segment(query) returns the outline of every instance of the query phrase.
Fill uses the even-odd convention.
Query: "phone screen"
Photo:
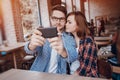
[[[52,27],[50,28],[38,28],[38,30],[42,32],[42,36],[45,38],[50,38],[58,36],[57,34],[58,32],[56,27]]]

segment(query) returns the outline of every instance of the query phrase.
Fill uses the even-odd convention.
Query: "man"
[[[53,73],[66,74],[66,62],[68,62],[69,63],[74,61],[75,59],[76,61],[77,56],[76,49],[76,45],[74,40],[72,36],[69,35],[64,32],[64,28],[66,21],[66,16],[67,12],[65,7],[59,5],[52,7],[51,18],[50,18],[52,26],[58,27],[57,28],[58,32],[62,34],[57,37],[46,39],[42,36],[41,37],[42,33],[40,31],[36,30],[34,32],[31,38],[31,41],[25,45],[25,51],[29,54],[34,54],[36,51],[38,54],[31,68],[31,70],[35,71],[46,72]]]

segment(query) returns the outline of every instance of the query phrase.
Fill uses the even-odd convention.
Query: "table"
[[[115,66],[111,65],[112,69],[112,72],[120,74],[120,67],[119,66]]]
[[[24,43],[26,42],[18,42],[18,43],[11,45],[0,47],[0,52],[12,52],[13,56],[14,68],[17,68],[16,60],[16,56],[15,55],[16,51],[17,51],[26,44]]]
[[[8,71],[1,74],[0,75],[0,80],[106,80],[108,79],[94,78],[88,77],[84,77],[76,75],[64,75],[58,74],[48,73],[42,72],[30,71],[26,70],[14,69],[10,69],[12,70],[8,70]]]

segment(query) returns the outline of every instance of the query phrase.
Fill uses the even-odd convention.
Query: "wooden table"
[[[76,75],[62,75],[58,74],[46,73],[42,72],[30,71],[24,70],[14,69],[10,69],[12,70],[8,70],[8,71],[1,74],[0,75],[0,80],[108,80],[106,79],[95,78],[87,77],[83,77]]]
[[[25,45],[25,42],[20,42],[15,44],[2,47],[0,47],[0,52],[8,52],[6,53],[11,52],[12,52],[13,56],[14,66],[14,68],[17,68],[16,60],[16,56],[15,55],[18,50]]]
[[[111,65],[112,69],[112,72],[120,74],[120,67],[119,66],[115,66]]]

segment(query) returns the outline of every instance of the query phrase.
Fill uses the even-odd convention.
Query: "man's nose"
[[[56,22],[60,23],[61,20],[59,19],[57,19]]]

